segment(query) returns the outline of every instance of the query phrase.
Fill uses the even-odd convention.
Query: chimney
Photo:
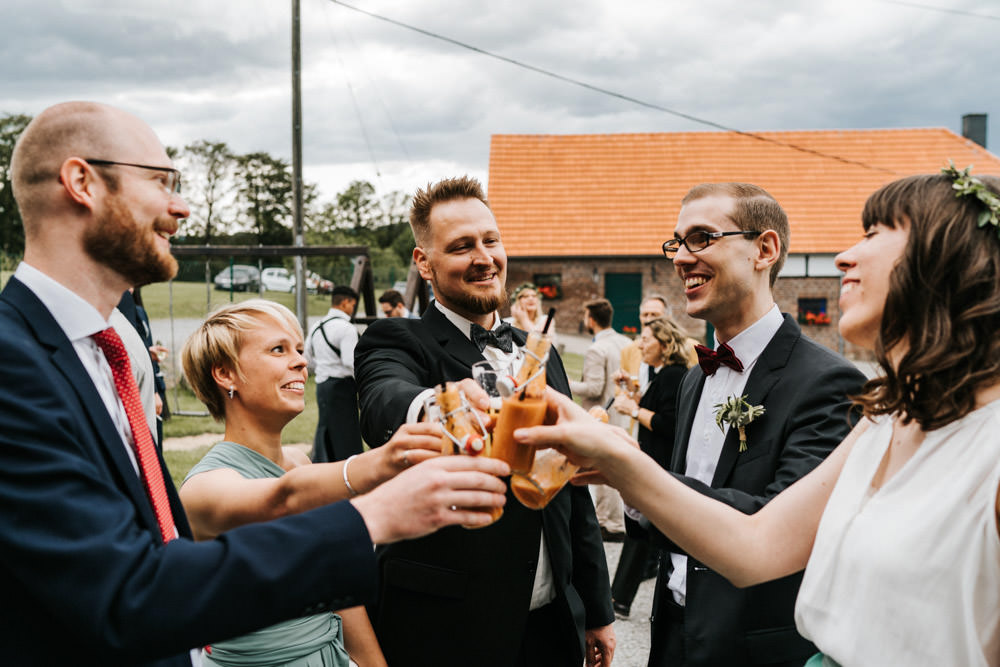
[[[962,136],[986,148],[987,142],[987,114],[981,113],[979,114],[967,114],[962,116]]]

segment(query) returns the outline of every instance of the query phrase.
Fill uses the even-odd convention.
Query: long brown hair
[[[915,419],[924,430],[935,430],[965,416],[975,408],[976,390],[1000,381],[1000,244],[995,226],[978,227],[977,218],[984,206],[973,196],[956,197],[951,178],[943,175],[919,175],[898,180],[879,189],[867,200],[862,218],[866,230],[878,223],[891,227],[909,224],[909,236],[903,253],[893,270],[874,353],[886,376],[868,381],[854,401],[869,416],[899,412],[905,423]],[[887,352],[897,346],[904,351],[896,369],[888,360]],[[1000,194],[1000,178],[978,176],[989,187]]]

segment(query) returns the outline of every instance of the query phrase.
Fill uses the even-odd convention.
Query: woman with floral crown
[[[516,431],[515,438],[528,445],[557,447],[580,465],[595,469],[578,481],[603,480],[621,490],[623,498],[695,558],[739,586],[748,586],[806,569],[796,606],[797,629],[821,650],[807,665],[1000,665],[1000,336],[1000,178],[976,177],[952,167],[940,174],[907,177],[883,186],[868,199],[863,212],[864,238],[835,259],[842,273],[840,332],[847,340],[873,351],[882,369],[853,399],[861,418],[850,434],[824,462],[753,515],[745,515],[688,488],[653,464],[622,431],[596,425],[568,399],[550,393],[550,425]]]

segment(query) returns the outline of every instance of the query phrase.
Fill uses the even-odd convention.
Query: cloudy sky
[[[697,0],[493,0],[346,0],[347,4],[573,80],[728,127],[749,131],[823,128],[946,127],[960,133],[963,113],[990,113],[990,138],[1000,142],[1000,58],[997,54],[1000,2],[985,0],[799,0]],[[409,192],[430,180],[465,172],[486,179],[491,133],[607,133],[665,131],[713,131],[709,126],[568,83],[366,15],[329,0],[301,0],[304,173],[328,199],[354,179],[370,180],[381,193],[395,188]],[[165,144],[179,146],[201,139],[227,142],[237,153],[263,150],[290,160],[291,73],[289,0],[0,0],[4,36],[0,43],[0,113],[36,113],[58,100],[93,99],[124,107],[150,122]]]

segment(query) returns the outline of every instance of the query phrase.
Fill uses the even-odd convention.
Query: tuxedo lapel
[[[752,444],[752,433],[754,426],[761,427],[765,420],[783,420],[785,416],[783,406],[769,406],[766,401],[770,390],[779,379],[781,371],[786,367],[792,348],[801,335],[801,330],[792,318],[786,314],[785,320],[761,354],[750,374],[743,392],[749,405],[764,405],[766,413],[746,429],[748,436],[748,451]],[[740,455],[738,429],[729,428],[712,481],[712,487],[718,488],[724,486]]]
[[[686,457],[693,420],[700,400],[705,380],[705,375],[698,366],[694,366],[684,376],[678,398],[677,418],[675,432],[675,444],[671,460],[670,470],[683,475],[686,470]]]
[[[430,305],[423,318],[428,330],[446,353],[465,367],[471,369],[472,364],[486,359],[473,342],[467,338],[436,306]]]
[[[11,278],[3,292],[3,297],[19,311],[41,345],[48,349],[53,366],[64,378],[83,406],[84,415],[74,415],[79,418],[89,420],[101,448],[110,462],[118,483],[130,494],[145,523],[159,534],[158,523],[141,481],[126,452],[124,443],[90,377],[78,356],[75,349],[49,311],[27,287],[15,278]],[[165,477],[169,478],[164,467]]]

